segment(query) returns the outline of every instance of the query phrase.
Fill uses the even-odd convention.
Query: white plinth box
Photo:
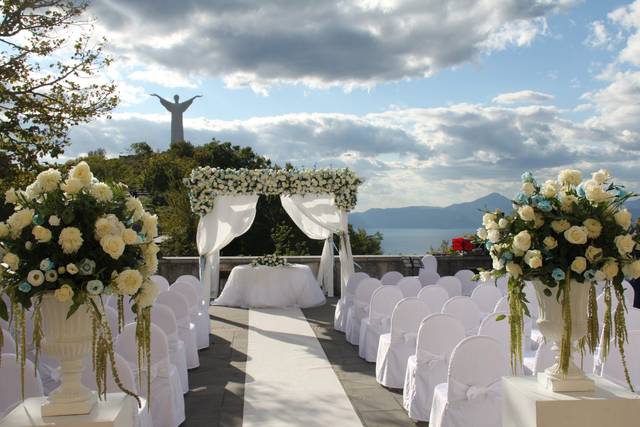
[[[134,399],[122,393],[109,393],[104,401],[99,400],[90,413],[85,415],[42,417],[41,412],[41,406],[45,398],[31,398],[27,399],[8,414],[0,423],[0,427],[125,427],[134,427],[134,418],[137,413],[137,405]]]
[[[633,393],[607,380],[594,376],[590,376],[595,382],[595,392],[552,392],[547,390],[539,384],[536,377],[502,377],[502,427],[627,427],[640,425],[640,396]]]

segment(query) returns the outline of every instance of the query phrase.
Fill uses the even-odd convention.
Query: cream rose
[[[130,229],[125,229],[122,234],[122,237],[126,245],[131,245],[137,242],[138,240],[138,235],[134,230],[129,228]]]
[[[533,221],[535,218],[535,213],[534,209],[530,206],[528,205],[524,205],[526,206],[521,206],[518,210],[518,216],[525,221]]]
[[[70,263],[66,265],[66,270],[70,275],[74,275],[78,273],[79,270],[77,266],[73,263]]]
[[[571,264],[571,270],[579,274],[581,274],[585,271],[587,266],[587,262],[586,258],[582,257],[576,257]]]
[[[544,197],[548,198],[552,198],[556,196],[559,190],[559,187],[556,181],[551,180],[547,180],[543,185],[540,192]]]
[[[628,229],[631,225],[632,220],[632,216],[630,212],[626,209],[621,209],[623,210],[620,210],[614,214],[614,218],[617,224],[624,228],[625,230]]]
[[[534,194],[536,190],[534,184],[530,182],[524,182],[521,187],[521,191],[527,195],[528,196],[530,196]]]
[[[524,261],[530,268],[535,269],[539,268],[541,267],[543,262],[541,252],[538,250],[530,250],[528,251],[527,251],[524,257]]]
[[[585,195],[587,199],[593,203],[600,203],[605,201],[611,198],[612,196],[604,190],[601,186],[597,184],[593,181],[587,181],[584,186]]]
[[[583,221],[583,224],[587,232],[588,237],[594,239],[599,237],[601,233],[602,229],[602,225],[599,221],[595,219],[590,218]]]
[[[111,189],[107,184],[103,183],[97,183],[91,186],[90,194],[98,201],[101,202],[106,202],[111,201],[113,197],[113,193]]]
[[[593,263],[601,258],[603,254],[603,250],[600,248],[592,246],[590,246],[586,248],[585,256],[590,263]]]
[[[125,270],[117,275],[116,280],[117,289],[120,294],[128,295],[132,295],[136,293],[140,287],[142,283],[143,278],[139,271],[135,270]]]
[[[142,228],[142,232],[146,235],[147,239],[152,239],[158,236],[157,224],[157,216],[148,213],[144,213],[142,219],[143,223]]]
[[[58,241],[59,245],[62,247],[64,254],[71,254],[77,252],[83,244],[82,234],[78,228],[74,227],[64,227],[60,233]]]
[[[617,262],[613,260],[606,261],[602,268],[602,272],[605,274],[606,278],[610,280],[614,278],[618,273],[619,272],[619,268]]]
[[[18,195],[17,191],[13,188],[9,188],[5,193],[5,203],[14,204],[18,203]]]
[[[628,234],[629,235],[622,235],[614,237],[614,242],[617,248],[619,253],[623,256],[632,252],[635,245],[635,242],[632,235]]]
[[[480,229],[479,227],[476,233],[476,234],[480,239],[485,240],[488,238],[488,233],[486,229],[482,227]]]
[[[45,192],[50,192],[58,188],[58,186],[61,180],[61,173],[57,170],[51,168],[42,172],[37,176],[37,180],[41,188]]]
[[[549,250],[551,250],[557,247],[558,246],[558,242],[557,241],[554,237],[550,236],[547,236],[543,241],[544,246]]]
[[[551,226],[554,231],[559,234],[562,233],[567,230],[571,227],[571,225],[567,220],[561,219],[563,220],[555,220],[551,222]]]
[[[504,269],[504,264],[501,260],[497,258],[493,258],[492,261],[492,269],[495,270],[501,270],[503,267]]]
[[[154,302],[159,292],[159,288],[152,280],[147,280],[141,285],[140,292],[137,296],[136,302],[143,308],[151,306]]]
[[[592,180],[598,184],[598,185],[602,185],[603,184],[607,181],[611,179],[611,176],[608,171],[604,169],[600,169],[592,174]]]
[[[59,226],[60,224],[60,218],[56,215],[51,215],[48,220],[49,225],[54,226]]]
[[[520,277],[523,273],[522,269],[520,265],[513,262],[508,262],[506,266],[506,270],[512,277],[516,279]]]
[[[118,259],[123,254],[125,247],[125,243],[123,239],[119,236],[113,235],[107,235],[100,239],[100,244],[103,250],[108,254],[114,259]]]
[[[498,223],[499,228],[503,229],[508,227],[510,223],[506,218],[501,218]]]
[[[37,241],[41,243],[45,243],[50,241],[52,237],[52,234],[50,230],[42,226],[38,225],[36,225],[32,230],[33,235],[36,240]]]
[[[82,187],[89,187],[91,184],[93,178],[93,174],[92,174],[89,166],[86,162],[82,161],[72,168],[69,174],[72,178],[77,180],[82,183]]]
[[[492,272],[490,271],[481,271],[479,275],[480,277],[480,281],[485,282],[487,282],[491,280],[492,276]]]
[[[0,238],[4,238],[9,235],[9,228],[6,223],[2,222],[0,222]]]
[[[61,302],[66,302],[71,300],[74,294],[74,292],[70,285],[64,284],[59,289],[55,290],[54,295],[57,300]]]
[[[578,198],[572,195],[566,195],[566,194],[560,199],[561,201],[561,210],[566,213],[568,213],[572,211],[573,210],[573,206],[578,203]]]
[[[577,170],[565,169],[559,173],[558,180],[560,183],[566,186],[571,186],[569,185],[577,186],[581,181],[582,177],[581,172]]]
[[[626,264],[622,267],[622,270],[625,276],[630,279],[636,279],[640,278],[640,260],[637,260],[630,263]]]
[[[513,247],[518,250],[525,252],[530,249],[531,243],[531,236],[528,231],[525,230],[520,232],[514,237],[513,242]]]
[[[587,232],[585,228],[580,226],[572,226],[563,233],[564,237],[569,243],[579,245],[587,243]]]
[[[7,224],[9,227],[11,236],[15,239],[20,235],[22,231],[27,225],[31,224],[33,219],[34,213],[34,209],[23,209],[13,213],[7,220]]]
[[[491,229],[493,230],[489,230],[488,235],[489,242],[496,243],[500,240],[501,236],[500,232],[496,229]]]
[[[132,218],[135,222],[141,219],[144,213],[144,209],[142,204],[139,199],[133,197],[129,197],[125,204],[126,209],[132,214]]]
[[[543,215],[537,212],[536,212],[534,216],[534,228],[538,229],[539,228],[543,226],[545,224],[544,217]]]
[[[19,267],[20,258],[19,260],[19,258],[16,254],[9,252],[3,256],[2,262],[6,264],[7,264],[8,268],[13,271],[17,271]]]
[[[69,194],[73,195],[78,193],[82,190],[83,186],[83,184],[80,180],[73,178],[68,178],[61,186],[62,190]]]
[[[106,217],[101,217],[96,220],[95,225],[95,234],[98,240],[101,239],[107,235],[114,234],[115,229],[113,223]]]

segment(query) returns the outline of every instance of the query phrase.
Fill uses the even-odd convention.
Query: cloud
[[[604,23],[601,21],[595,21],[589,24],[589,34],[584,43],[588,46],[596,48],[611,48],[611,42],[610,37]]]
[[[540,104],[550,102],[554,100],[554,96],[546,93],[529,90],[522,90],[524,91],[513,92],[501,94],[493,98],[493,102],[499,104],[514,104],[519,103]]]
[[[477,60],[483,53],[530,45],[538,36],[546,34],[546,17],[574,5],[574,0],[507,0],[493,3],[453,0],[426,5],[422,0],[363,0],[347,2],[337,0],[284,2],[187,0],[180,2],[165,0],[107,0],[93,3],[90,9],[119,59],[144,69],[133,76],[168,85],[175,80],[162,77],[173,71],[183,77],[181,85],[200,77],[222,77],[229,87],[249,87],[260,94],[277,84],[303,84],[314,88],[337,86],[346,88],[369,87],[378,83],[428,76],[441,69]]]

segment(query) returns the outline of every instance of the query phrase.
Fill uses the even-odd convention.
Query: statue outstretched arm
[[[153,93],[149,95],[152,96],[154,96],[158,98],[160,102],[168,111],[172,112],[175,104],[169,101],[154,93]]]
[[[181,110],[184,112],[192,103],[196,98],[199,98],[203,96],[201,95],[197,95],[181,103],[180,104]]]

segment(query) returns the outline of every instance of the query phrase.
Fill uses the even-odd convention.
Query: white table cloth
[[[275,267],[243,265],[233,268],[221,295],[214,301],[214,305],[234,306],[246,308],[269,307],[299,307],[303,308],[316,306],[324,304],[326,299],[317,281],[308,266],[296,264],[286,266]]]

